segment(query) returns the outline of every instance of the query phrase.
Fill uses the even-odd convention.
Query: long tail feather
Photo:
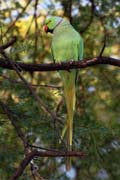
[[[76,101],[75,94],[75,83],[72,84],[70,89],[68,89],[68,86],[67,88],[65,84],[64,89],[64,93],[66,102],[67,110],[67,121],[63,129],[62,133],[61,138],[63,138],[67,130],[67,143],[68,151],[71,151],[72,149],[72,145],[73,129],[73,118],[75,106],[75,99]],[[67,158],[66,168],[68,171],[71,167],[71,158]]]

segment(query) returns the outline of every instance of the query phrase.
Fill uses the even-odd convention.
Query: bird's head
[[[62,17],[54,16],[50,16],[52,17],[48,17],[45,21],[44,31],[47,33],[48,32],[52,33],[54,30],[59,24],[63,19]]]

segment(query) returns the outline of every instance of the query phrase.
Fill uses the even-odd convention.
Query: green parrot
[[[56,16],[51,16],[46,19],[44,29],[46,33],[49,32],[53,34],[53,36],[51,46],[52,53],[54,62],[67,62],[72,60],[76,61],[84,59],[83,58],[83,40],[79,33],[77,32],[66,18],[64,18]],[[62,129],[61,139],[63,139],[66,133],[67,139],[67,147],[70,152],[72,150],[72,146],[73,126],[73,118],[75,109],[76,93],[76,89],[75,87],[77,74],[77,70],[72,70],[68,71],[64,70],[66,71],[59,71],[60,75],[62,79],[64,90],[64,95],[66,103],[67,111],[67,118],[66,123],[64,126],[63,131]]]

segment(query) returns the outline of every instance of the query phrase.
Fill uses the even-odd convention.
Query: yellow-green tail
[[[67,134],[66,133],[67,137],[67,150],[70,151],[72,150],[72,145],[73,129],[73,118],[75,106],[75,99],[76,101],[75,94],[75,83],[73,82],[70,87],[69,89],[67,85],[64,85],[64,94],[66,102],[67,110],[67,120],[65,125],[62,131],[61,138],[62,140],[64,137],[66,132]],[[71,158],[67,158],[66,168],[68,171],[71,167]]]

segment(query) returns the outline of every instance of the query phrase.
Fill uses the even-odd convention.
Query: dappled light
[[[39,179],[44,180],[48,179],[59,180],[95,180],[107,179],[110,180],[119,180],[120,176],[120,95],[120,19],[119,15],[120,9],[120,4],[119,0],[75,0],[71,1],[47,0],[23,0],[19,1],[8,0],[4,1],[0,1],[0,179],[5,180],[9,179],[14,180],[19,178],[20,180]],[[58,16],[67,18],[76,30],[82,37],[84,41],[84,56],[81,61],[72,61],[76,59],[69,59],[71,62],[61,63],[53,62],[53,54],[51,47],[52,34],[44,32],[43,28],[46,18],[51,15]],[[73,69],[78,69],[78,75],[76,85],[76,103],[73,121],[73,141],[72,149],[68,151],[68,143],[66,139],[67,135],[61,140],[61,133],[66,121],[67,113],[67,109],[64,96],[63,85],[59,72],[64,72],[71,73]],[[71,169],[67,172],[65,168],[66,159],[70,157],[72,164]],[[69,49],[65,49],[66,55]],[[69,50],[73,54],[73,48]]]

